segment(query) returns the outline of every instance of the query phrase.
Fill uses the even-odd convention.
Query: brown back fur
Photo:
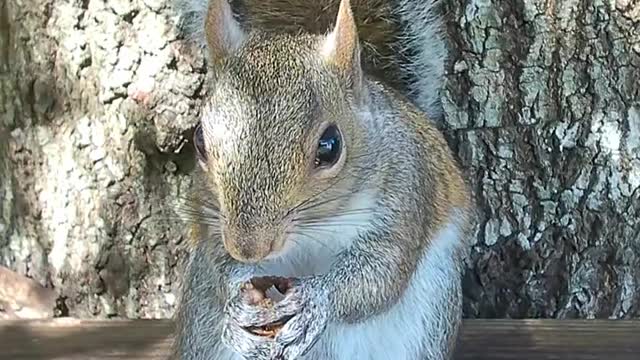
[[[393,11],[391,2],[387,0],[351,0],[351,8],[354,15],[363,52],[363,68],[365,72],[382,80],[389,85],[404,92],[407,86],[405,72],[401,71],[402,66],[407,63],[408,50],[401,35],[403,26],[397,13]],[[322,0],[310,1],[288,0],[232,0],[231,3],[235,13],[239,15],[241,23],[247,26],[257,26],[263,29],[280,31],[295,34],[303,31],[313,34],[327,34],[334,26],[340,2],[339,0]]]

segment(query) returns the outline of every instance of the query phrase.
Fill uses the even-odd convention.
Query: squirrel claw
[[[282,328],[275,337],[275,343],[272,349],[272,359],[294,360],[305,354],[316,342],[326,327],[328,310],[328,303],[324,292],[321,287],[314,286],[315,282],[313,277],[305,280],[299,280],[295,281],[291,291],[287,295],[276,307],[289,310],[296,309],[296,315],[291,318]]]
[[[271,359],[272,340],[261,336],[251,334],[228,319],[224,322],[222,336],[222,342],[227,346],[243,356],[246,359]]]
[[[275,338],[275,343],[272,349],[271,356],[272,359],[292,360],[297,359],[308,351],[316,342],[321,334],[324,330],[327,321],[324,310],[309,308],[293,318],[284,326]]]

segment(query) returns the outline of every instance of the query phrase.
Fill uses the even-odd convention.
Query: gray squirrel
[[[210,76],[206,101],[193,137],[198,164],[189,213],[193,222],[190,246],[177,313],[172,359],[258,360],[449,359],[454,348],[462,314],[461,278],[475,219],[475,207],[467,184],[442,134],[433,125],[441,115],[439,96],[443,79],[445,50],[436,2],[415,0],[323,0],[319,2],[295,0],[176,0],[184,30],[193,41],[207,50]]]

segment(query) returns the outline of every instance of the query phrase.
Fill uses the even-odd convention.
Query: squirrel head
[[[363,151],[363,130],[357,111],[366,100],[366,94],[360,62],[360,52],[356,27],[348,0],[342,0],[335,26],[329,34],[320,36],[305,34],[293,35],[270,33],[257,30],[245,32],[234,19],[227,0],[210,0],[206,22],[206,36],[214,79],[209,98],[194,136],[198,159],[204,172],[208,189],[215,195],[218,207],[220,230],[225,247],[231,256],[242,262],[256,262],[281,252],[293,234],[301,232],[305,225],[335,213],[346,200],[345,190],[353,186],[358,154]]]

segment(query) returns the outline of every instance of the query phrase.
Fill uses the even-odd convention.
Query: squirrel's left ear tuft
[[[345,76],[351,87],[359,87],[362,79],[362,70],[360,60],[360,49],[358,31],[349,0],[341,0],[335,25],[333,29],[324,39],[321,43],[320,51],[323,58]]]
[[[209,53],[212,58],[220,58],[228,56],[241,46],[245,38],[244,32],[234,18],[232,10],[229,4],[228,0],[209,0],[208,8],[205,23],[205,35],[208,47]]]

